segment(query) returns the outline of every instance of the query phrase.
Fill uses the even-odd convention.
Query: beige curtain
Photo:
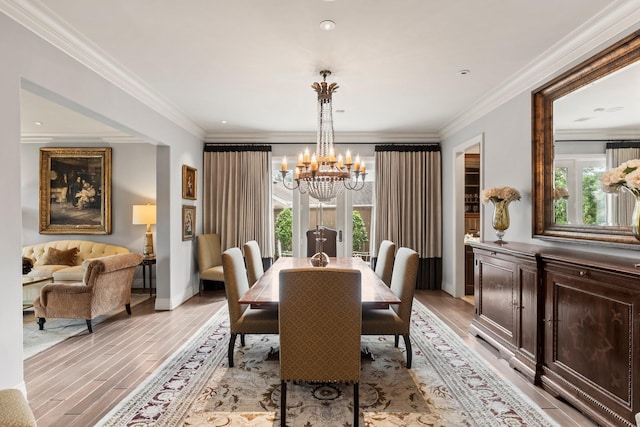
[[[631,218],[635,203],[635,198],[628,192],[624,190],[620,190],[618,195],[612,196],[607,196],[609,202],[607,204],[607,223],[611,225],[628,226],[631,224]],[[640,142],[636,141],[618,141],[616,142],[608,142],[606,145],[606,164],[607,170],[614,168],[618,166],[626,161],[640,158]]]
[[[396,243],[396,247],[408,247],[418,252],[420,257],[420,267],[416,287],[422,289],[440,289],[442,280],[442,213],[441,178],[441,153],[439,144],[427,144],[425,145],[392,145],[376,146],[375,155],[376,189],[374,243],[376,248],[382,240],[390,240]]]
[[[206,144],[204,151],[203,212],[203,225],[204,233],[216,233],[220,235],[222,250],[234,247],[240,247],[249,240],[257,240],[263,258],[273,258],[274,252],[271,165],[271,147],[262,145],[247,145],[239,146]]]

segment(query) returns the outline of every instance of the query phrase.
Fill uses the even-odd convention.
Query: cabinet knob
[[[580,276],[582,277],[586,277],[588,274],[588,272],[584,270],[581,270],[579,273]]]

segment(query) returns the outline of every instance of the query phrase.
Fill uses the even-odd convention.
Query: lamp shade
[[[156,224],[156,205],[146,204],[148,205],[133,205],[132,218],[132,224],[143,224],[147,225]]]

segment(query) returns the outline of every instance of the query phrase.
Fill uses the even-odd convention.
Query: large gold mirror
[[[623,247],[640,244],[631,232],[630,221],[633,204],[628,194],[605,194],[600,187],[600,177],[604,171],[632,158],[640,158],[640,60],[640,30],[590,59],[561,75],[533,92],[533,170],[534,238],[604,244]]]

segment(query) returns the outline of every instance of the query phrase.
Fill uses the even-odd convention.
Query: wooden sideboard
[[[476,312],[469,332],[483,338],[496,347],[514,368],[552,394],[563,398],[601,425],[635,426],[634,417],[640,410],[640,269],[633,266],[637,260],[510,242],[502,245],[491,243],[471,243],[474,249],[475,297]]]
[[[474,250],[474,273],[475,287],[474,291],[475,309],[475,316],[470,328],[472,334],[481,336],[499,350],[512,367],[516,368],[532,381],[536,381],[540,349],[541,324],[538,320],[541,309],[541,283],[538,264],[537,247],[530,245],[512,243],[501,245],[490,243],[471,243]]]

